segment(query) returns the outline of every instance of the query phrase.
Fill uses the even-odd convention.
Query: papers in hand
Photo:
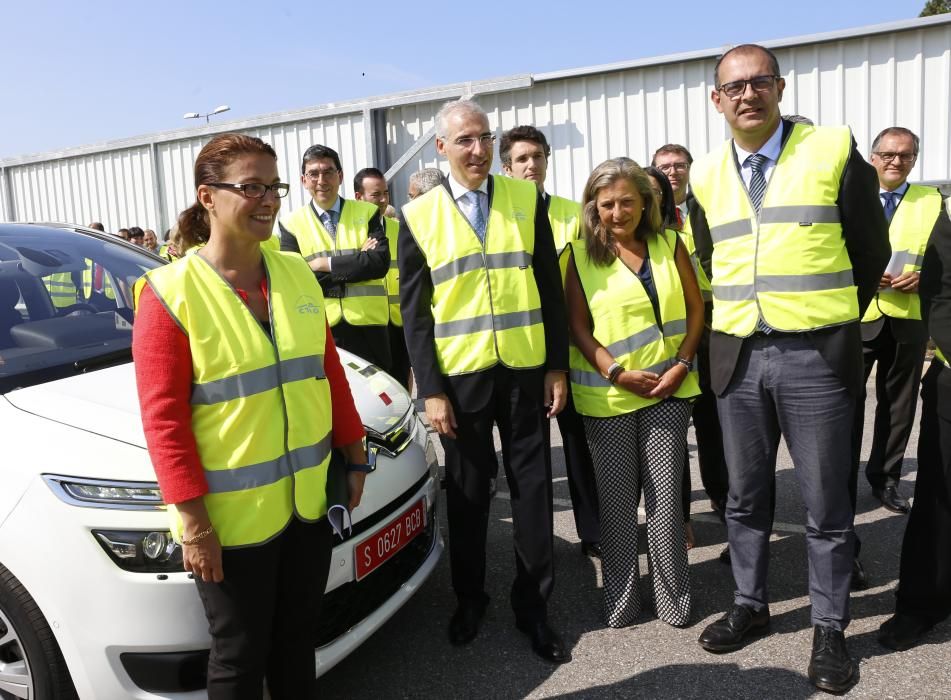
[[[902,274],[906,261],[906,256],[905,251],[900,251],[896,252],[892,252],[891,256],[884,272],[886,274],[896,277]]]
[[[342,540],[352,535],[352,518],[348,507],[349,501],[349,491],[345,459],[339,451],[333,450],[327,472],[326,492],[328,509],[327,518],[335,534]]]

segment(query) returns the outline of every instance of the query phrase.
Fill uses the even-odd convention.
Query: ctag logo
[[[517,208],[513,208],[512,214],[513,218],[519,221],[524,221],[528,218],[526,213],[520,208],[515,207]]]
[[[321,311],[321,307],[315,299],[309,296],[302,296],[296,301],[295,305],[299,314],[319,314]]]

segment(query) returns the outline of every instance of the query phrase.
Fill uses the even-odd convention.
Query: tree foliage
[[[951,12],[951,0],[927,0],[919,16],[924,17],[942,14]]]

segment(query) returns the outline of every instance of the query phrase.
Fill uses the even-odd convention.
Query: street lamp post
[[[201,114],[197,112],[190,112],[183,115],[183,119],[194,119],[203,117],[206,119],[206,123],[210,123],[210,116],[219,114],[230,110],[230,106],[226,105],[217,106],[213,111],[205,114]]]

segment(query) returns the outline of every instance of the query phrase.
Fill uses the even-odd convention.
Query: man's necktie
[[[486,223],[481,204],[481,199],[482,193],[478,191],[470,191],[465,194],[468,202],[468,212],[467,217],[478,237],[480,242],[484,242]]]
[[[335,212],[331,211],[326,211],[321,217],[322,222],[326,230],[330,234],[331,238],[335,240],[336,226]]]
[[[755,209],[757,216],[759,215],[766,187],[766,180],[762,169],[767,157],[759,153],[749,156],[747,160],[751,169],[751,176],[749,186],[749,197]],[[773,330],[761,316],[757,321],[756,326],[757,330],[765,334],[770,334]]]
[[[676,223],[678,230],[683,227],[683,218],[680,208],[675,206],[675,217]]]
[[[749,186],[749,196],[757,214],[759,215],[766,187],[766,180],[763,171],[763,167],[767,159],[764,155],[757,153],[749,156],[747,161],[751,169],[751,176]]]
[[[890,223],[892,219],[897,207],[898,194],[894,192],[883,192],[880,196],[882,197],[884,204],[884,212],[886,218]]]

